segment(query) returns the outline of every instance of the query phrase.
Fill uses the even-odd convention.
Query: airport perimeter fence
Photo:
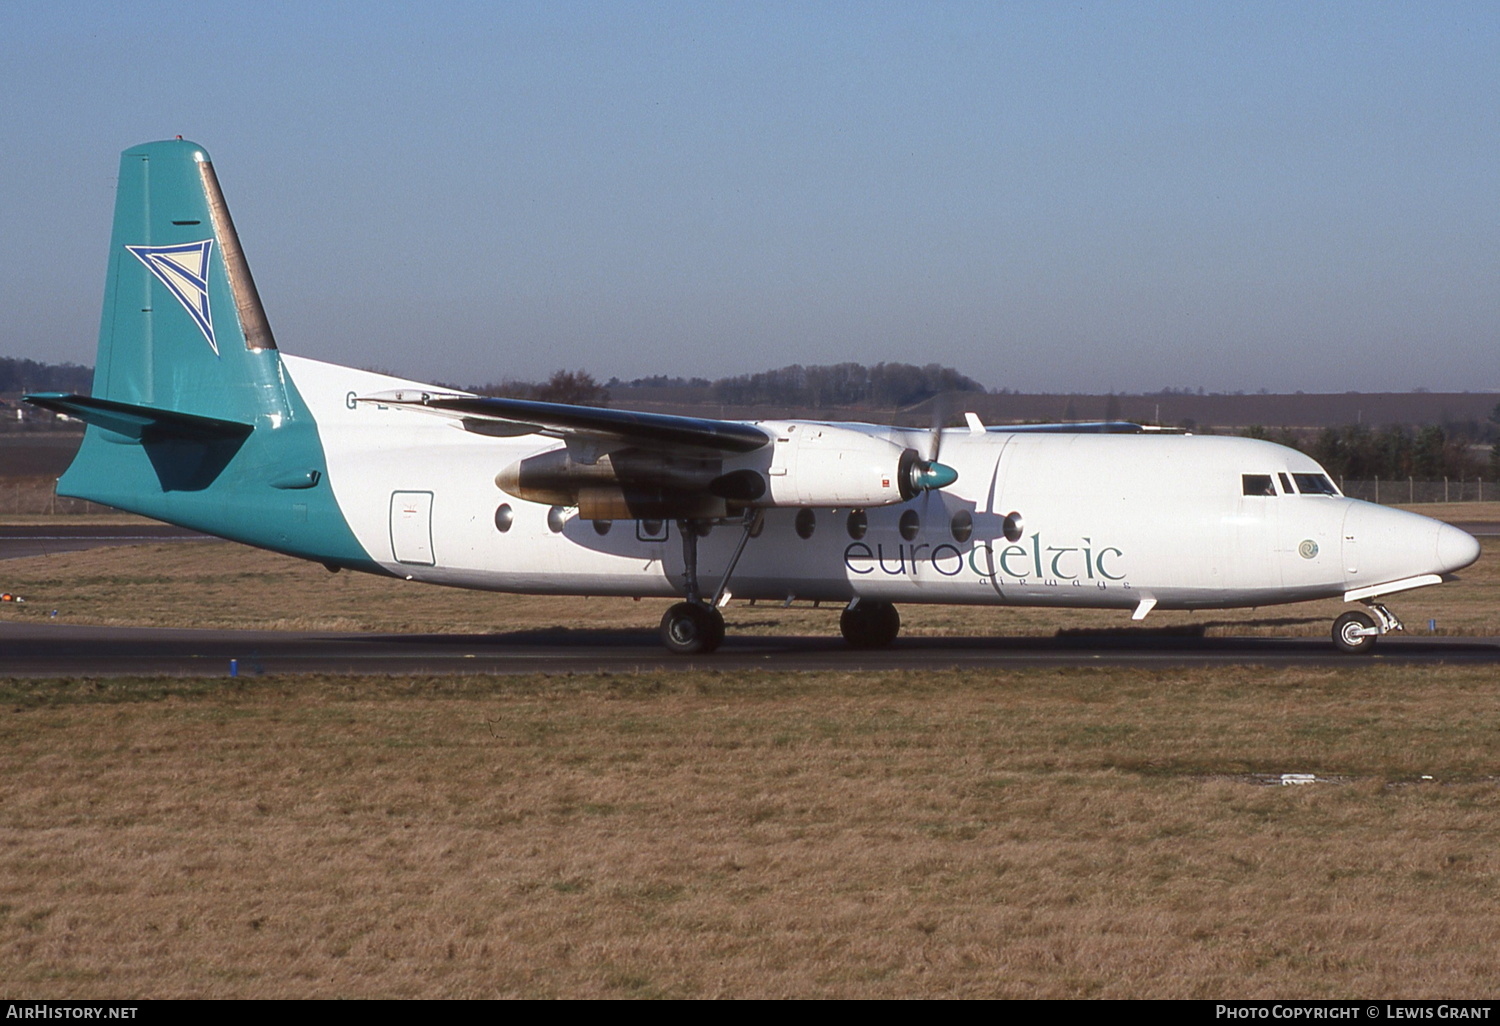
[[[118,512],[109,507],[84,500],[56,495],[54,481],[50,479],[21,479],[0,480],[0,514],[53,515],[74,515]]]
[[[1472,502],[1500,500],[1500,484],[1479,479],[1460,479],[1420,480],[1412,478],[1349,480],[1340,479],[1340,488],[1346,496],[1386,505],[1448,502]]]

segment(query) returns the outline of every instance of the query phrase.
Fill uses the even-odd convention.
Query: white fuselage
[[[884,507],[769,508],[733,574],[730,591],[738,598],[1030,605],[1133,609],[1255,606],[1410,587],[1473,562],[1478,550],[1467,534],[1427,518],[1336,496],[1279,487],[1297,475],[1323,475],[1315,461],[1291,449],[1251,439],[1210,436],[1020,433],[958,429],[944,432],[940,459],[959,472],[956,484]],[[376,563],[407,579],[487,590],[580,595],[681,596],[684,590],[683,548],[676,523],[583,521],[573,510],[528,502],[499,490],[495,476],[516,461],[563,444],[537,435],[507,438],[467,432],[454,421],[354,401],[354,397],[418,384],[284,355],[284,364],[317,421],[333,493],[354,534]],[[742,534],[734,521],[716,526],[699,542],[699,579],[711,594]],[[840,424],[915,449],[927,445],[926,432]],[[1270,476],[1273,494],[1247,494],[1245,475]]]

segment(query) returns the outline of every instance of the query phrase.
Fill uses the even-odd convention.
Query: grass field
[[[614,676],[0,680],[0,990],[13,997],[1351,997],[1497,998],[1500,984],[1500,693],[1491,668],[1410,668],[1353,660],[1346,669],[1037,670],[861,674],[639,674]],[[78,553],[0,563],[5,588],[32,599],[0,615],[102,622],[448,630],[654,625],[661,605],[615,600],[538,600],[427,588],[318,568],[217,542]],[[1395,602],[1410,624],[1494,635],[1499,572],[1493,547],[1463,579]],[[903,608],[914,632],[1044,633],[1066,626],[1119,626],[1116,615]],[[1216,631],[1326,632],[1329,612],[1299,608],[1185,618]],[[732,606],[731,631],[834,633],[831,611]],[[1277,787],[1284,773],[1315,773],[1320,783]]]
[[[1109,671],[496,678],[3,682],[0,728],[0,989],[15,997],[599,996],[1496,997],[1500,940],[1500,700],[1490,671],[1362,666],[1345,670]],[[1280,773],[1317,773],[1326,783],[1267,786]]]

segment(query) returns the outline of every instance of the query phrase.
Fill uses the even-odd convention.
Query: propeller
[[[915,450],[906,450],[911,459],[903,459],[903,469],[908,470],[906,479],[910,486],[911,497],[920,492],[925,493],[944,488],[956,482],[959,476],[955,469],[938,461],[943,439],[943,430],[948,405],[943,393],[933,398],[931,424],[926,440],[925,453],[920,454]]]

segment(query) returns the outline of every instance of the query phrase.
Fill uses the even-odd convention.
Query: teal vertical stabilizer
[[[329,488],[323,447],[310,411],[286,375],[208,154],[198,145],[181,139],[137,145],[122,154],[92,396],[37,394],[28,401],[84,420],[88,424],[81,450],[58,484],[59,492],[270,549],[344,566],[375,569],[349,528]]]

